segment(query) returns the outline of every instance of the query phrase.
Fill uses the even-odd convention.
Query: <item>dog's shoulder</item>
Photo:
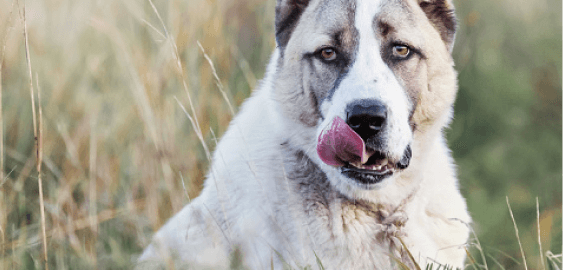
[[[224,249],[225,243],[223,235],[223,226],[216,218],[214,213],[208,210],[202,197],[198,197],[193,202],[186,206],[165,224],[154,236],[150,245],[145,250],[139,259],[140,263],[136,269],[152,269],[157,265],[168,265],[171,263],[178,265],[189,261],[190,266],[219,268],[222,269],[227,267],[229,262],[228,251]],[[209,206],[214,209],[214,204]]]

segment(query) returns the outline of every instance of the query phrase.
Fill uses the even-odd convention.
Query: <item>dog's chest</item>
[[[403,227],[407,219],[405,215],[399,211],[391,214],[388,209],[358,202],[353,202],[334,194],[330,194],[324,202],[316,201],[305,202],[305,215],[309,217],[307,228],[316,254],[324,265],[342,266],[351,269],[387,269],[393,265],[393,259],[389,255],[394,256],[401,261],[401,246],[399,238],[405,236]]]
[[[398,259],[402,256],[396,252],[401,246],[398,237],[404,236],[403,229],[407,219],[402,211],[396,211],[396,207],[376,205],[362,201],[351,200],[338,192],[328,182],[325,175],[318,167],[298,153],[293,160],[289,160],[285,163],[293,165],[286,168],[288,182],[279,180],[279,183],[290,183],[292,196],[284,196],[288,201],[288,207],[281,206],[279,213],[285,213],[288,208],[292,210],[292,216],[286,216],[284,220],[300,221],[288,224],[297,225],[291,234],[295,237],[291,242],[299,250],[303,251],[305,261],[318,257],[325,268],[330,269],[392,269],[393,259],[388,255],[396,254]]]

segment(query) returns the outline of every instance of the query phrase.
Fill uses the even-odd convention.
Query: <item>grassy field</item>
[[[211,150],[232,119],[231,103],[234,113],[262,77],[269,56],[275,45],[273,34],[274,0],[210,0],[158,1],[128,0],[112,1],[32,0],[26,1],[0,0],[0,127],[0,269],[44,269],[38,171],[30,86],[33,81],[36,115],[41,104],[41,154],[41,177],[44,202],[49,269],[128,269],[159,227],[192,198],[197,196],[209,164],[204,146],[181,104],[197,122],[205,145]],[[470,269],[560,269],[562,248],[561,66],[562,50],[561,1],[549,0],[526,1],[522,0],[477,1],[457,0],[456,5],[460,26],[454,50],[460,85],[454,121],[447,133],[450,147],[457,162],[462,193],[467,198],[475,232],[468,247],[475,260]],[[508,210],[507,197],[513,210],[514,224]],[[26,54],[24,23],[28,42],[29,55]],[[526,258],[525,266],[518,238]]]

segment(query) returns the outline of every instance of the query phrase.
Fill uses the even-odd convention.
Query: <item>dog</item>
[[[149,268],[154,262],[181,264],[194,268],[228,268],[236,253],[242,266],[252,269],[277,269],[313,267],[328,269],[394,269],[402,265],[414,269],[431,264],[463,268],[471,219],[464,199],[459,191],[454,163],[442,132],[452,119],[458,81],[451,54],[455,37],[456,21],[452,0],[277,0],[275,15],[276,47],[259,87],[245,103],[218,144],[201,194],[167,222],[155,235],[153,241],[139,258],[139,266]]]

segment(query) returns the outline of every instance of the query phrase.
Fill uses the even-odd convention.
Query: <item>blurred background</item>
[[[40,205],[28,60],[31,65],[36,108],[42,106],[42,169],[48,258],[50,269],[128,269],[159,227],[200,191],[209,164],[202,142],[212,150],[232,117],[229,103],[235,112],[263,76],[266,64],[275,44],[273,32],[274,0],[155,0],[153,7],[149,1],[130,0],[112,1],[32,0],[26,1],[0,0],[0,77],[2,141],[0,147],[0,269],[43,269]],[[561,0],[518,0],[478,1],[456,0],[459,28],[454,52],[460,85],[453,123],[447,131],[448,141],[457,162],[461,189],[473,218],[474,234],[468,246],[472,258],[468,260],[471,269],[524,269],[523,258],[506,200],[510,201],[528,269],[557,269],[561,268],[562,132],[561,76],[562,42]],[[198,138],[198,131],[180,105],[198,122],[203,141]],[[24,39],[24,3],[29,49],[27,57]],[[539,203],[539,219],[536,209],[536,197]]]

